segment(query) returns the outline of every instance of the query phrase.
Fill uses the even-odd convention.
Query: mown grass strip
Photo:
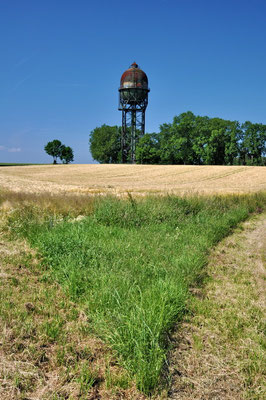
[[[10,223],[14,230],[28,239],[31,245],[39,249],[43,262],[57,281],[62,285],[69,296],[86,309],[95,331],[98,335],[112,345],[121,361],[135,378],[139,389],[146,393],[151,393],[158,384],[163,364],[166,360],[166,349],[165,335],[184,314],[190,286],[197,285],[202,278],[209,250],[252,212],[263,207],[266,197],[264,193],[256,195],[213,197],[194,197],[183,199],[176,197],[152,197],[136,201],[131,197],[127,200],[112,198],[97,199],[89,214],[83,220],[63,219],[58,223],[58,217],[49,215],[38,217],[38,212],[28,206],[12,215]]]

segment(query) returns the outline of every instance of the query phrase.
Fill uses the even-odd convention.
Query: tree
[[[227,139],[225,147],[225,163],[228,165],[238,164],[239,162],[240,147],[240,143],[242,132],[239,121],[229,121],[229,125],[227,130],[228,136],[227,134]]]
[[[242,133],[241,149],[240,149],[242,161],[244,164],[253,165],[264,165],[265,160],[266,148],[265,144],[266,142],[266,125],[261,124],[257,123],[254,124],[247,120],[242,126],[242,130],[243,134]]]
[[[101,163],[117,163],[121,161],[121,129],[117,126],[109,126],[104,124],[100,127],[96,127],[91,133],[89,141],[91,154],[92,154],[93,158]]]
[[[139,140],[136,147],[136,162],[139,164],[158,164],[160,161],[159,145],[158,138],[158,134],[154,133],[150,134],[147,133],[142,137]]]
[[[180,114],[179,116],[175,116],[172,124],[164,124],[160,126],[159,140],[160,146],[160,151],[161,163],[166,164],[196,164],[196,155],[193,146],[195,136],[196,122],[196,117],[192,112],[188,111],[188,112]]]
[[[71,147],[63,145],[61,147],[61,152],[60,157],[61,161],[65,164],[69,164],[68,163],[73,161],[74,159],[73,151]]]
[[[72,148],[63,144],[62,144],[60,140],[54,140],[52,141],[47,143],[47,144],[44,148],[47,154],[53,157],[54,161],[52,162],[57,165],[57,158],[60,158],[63,163],[66,164],[74,160],[73,152]]]
[[[234,160],[238,153],[237,143],[238,125],[237,121],[233,122],[228,120],[224,120],[220,118],[210,118],[209,121],[209,136],[207,141],[206,150],[205,164],[212,165],[224,165],[233,164]]]
[[[60,140],[54,140],[52,141],[47,143],[47,144],[44,148],[44,149],[48,155],[52,156],[54,160],[53,163],[56,164],[57,164],[57,158],[61,156],[62,144]]]
[[[201,165],[206,164],[207,151],[209,138],[210,136],[210,118],[206,116],[196,116],[195,126],[195,133],[193,137],[193,145],[192,143],[193,150],[195,155],[194,164]]]

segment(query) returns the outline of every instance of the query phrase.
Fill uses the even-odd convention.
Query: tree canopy
[[[101,163],[116,163],[120,162],[121,158],[121,128],[114,126],[110,126],[105,124],[100,127],[96,127],[91,133],[89,141],[90,145],[90,150],[93,158]]]
[[[67,164],[75,159],[74,158],[74,157],[72,148],[63,144],[62,144],[60,140],[55,139],[55,140],[48,142],[44,148],[47,154],[53,157],[53,163],[57,165],[57,159],[60,158],[63,163]]]
[[[53,162],[55,165],[57,162],[57,158],[59,158],[61,153],[61,148],[62,144],[60,140],[55,140],[48,142],[44,148],[44,149],[48,155],[52,156],[54,161]]]
[[[73,162],[74,158],[73,152],[72,148],[68,146],[62,145],[61,149],[61,153],[60,157],[61,161],[65,164],[68,164],[69,162]]]
[[[146,134],[138,140],[136,148],[136,162],[142,164],[180,164],[203,165],[266,165],[266,125],[256,123],[252,123],[248,121],[242,124],[237,121],[226,120],[219,118],[211,118],[207,116],[196,116],[190,111],[174,117],[172,123],[165,123],[161,125],[158,133]],[[120,138],[121,132],[121,127],[103,125],[93,130],[90,139],[90,148],[93,158],[102,163],[114,163],[121,162]]]

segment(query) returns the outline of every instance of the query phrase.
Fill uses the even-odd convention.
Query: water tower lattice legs
[[[129,109],[127,110],[123,109],[122,112],[122,132],[121,143],[122,159],[122,163],[125,163],[129,161],[129,155],[130,157],[130,162],[135,164],[136,160],[136,145],[139,138],[143,136],[145,131],[145,110],[135,110]]]

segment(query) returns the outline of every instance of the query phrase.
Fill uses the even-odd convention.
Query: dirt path
[[[265,393],[263,386],[263,373],[265,373],[265,352],[263,355],[263,319],[265,315],[265,268],[266,238],[266,217],[262,215],[243,224],[244,230],[238,230],[231,236],[222,241],[211,254],[208,269],[209,278],[206,286],[198,292],[196,298],[192,299],[192,313],[174,337],[175,347],[170,358],[171,371],[173,375],[171,392],[168,398],[174,400],[188,399],[201,400],[217,400],[264,399]]]

